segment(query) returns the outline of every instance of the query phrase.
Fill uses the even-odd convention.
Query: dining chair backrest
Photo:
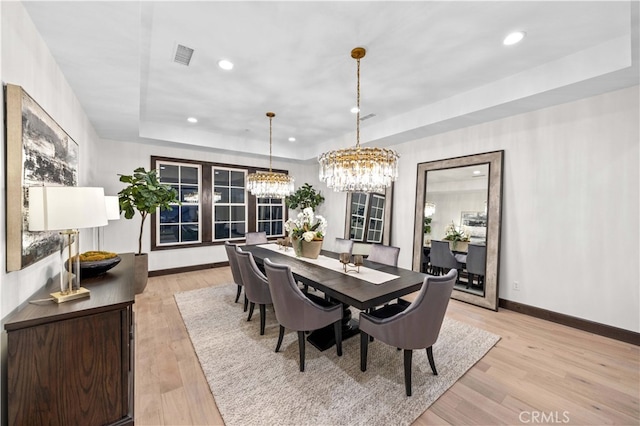
[[[452,269],[459,269],[461,266],[451,251],[449,245],[448,241],[431,240],[431,248],[430,257],[431,265],[435,267],[445,268]]]
[[[367,260],[392,266],[397,266],[400,249],[399,247],[380,245],[382,244],[372,244],[371,247],[370,253]]]
[[[361,329],[371,335],[392,346],[405,349],[419,349],[431,347],[437,340],[444,318],[453,288],[457,278],[457,270],[453,269],[443,276],[425,276],[422,286],[415,300],[403,311],[391,317],[380,320],[378,324],[371,324],[367,321],[361,321]]]
[[[232,273],[232,276],[235,284],[241,286],[243,285],[243,282],[238,263],[236,255],[236,245],[229,242],[225,240],[225,249],[229,262]]]
[[[260,232],[249,232],[245,233],[246,245],[252,245],[263,244],[268,242],[266,232],[262,231]]]
[[[353,246],[354,243],[353,240],[346,239],[340,238],[336,238],[335,241],[334,252],[339,253],[347,253],[352,254]]]
[[[480,245],[470,244],[468,247],[468,251],[467,255],[466,266],[467,271],[472,274],[484,276],[486,269],[486,245]]]
[[[271,304],[272,302],[267,278],[260,270],[255,262],[252,253],[243,251],[238,246],[236,254],[239,268],[244,285],[246,295],[250,302],[261,304]]]
[[[341,318],[342,314],[341,307],[337,311],[335,306],[330,309],[316,304],[304,295],[294,279],[289,266],[275,263],[266,258],[264,264],[276,317],[279,324],[288,329],[299,331],[315,330]],[[329,313],[332,317],[330,322],[326,322]]]

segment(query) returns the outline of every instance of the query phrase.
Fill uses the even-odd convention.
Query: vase
[[[322,248],[323,240],[313,240],[309,242],[303,239],[292,238],[292,241],[295,253],[297,257],[303,257],[307,258],[316,259],[319,255]]]
[[[467,241],[449,241],[450,248],[452,251],[463,252],[467,252],[468,250],[468,246],[469,242]]]
[[[143,292],[146,287],[148,279],[148,256],[147,252],[142,254],[136,254],[134,258],[134,288],[135,294],[139,294]]]

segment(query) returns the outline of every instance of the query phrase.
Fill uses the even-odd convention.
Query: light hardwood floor
[[[505,310],[494,312],[452,300],[446,315],[499,335],[503,338],[492,350],[416,420],[415,425],[451,424],[468,424],[491,425],[506,424],[639,425],[640,349],[635,346]],[[136,297],[135,310],[136,333],[135,364],[135,425],[224,425],[203,374],[174,300],[173,293],[232,282],[230,269],[226,267],[151,278],[144,293]]]

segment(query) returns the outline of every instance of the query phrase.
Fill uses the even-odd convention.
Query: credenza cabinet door
[[[132,311],[130,306],[124,309],[116,309],[75,318],[47,323],[8,332],[7,365],[8,421],[10,425],[96,425],[125,424],[133,421],[131,401],[133,383],[131,359],[132,341]]]

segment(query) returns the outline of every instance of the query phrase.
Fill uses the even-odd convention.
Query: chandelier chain
[[[357,58],[357,107],[356,105],[357,110],[356,117],[357,121],[356,130],[356,148],[359,149],[360,147],[360,58]]]
[[[270,174],[272,171],[272,124],[273,116],[268,115],[269,119],[269,139],[270,147],[269,164],[269,168]]]

